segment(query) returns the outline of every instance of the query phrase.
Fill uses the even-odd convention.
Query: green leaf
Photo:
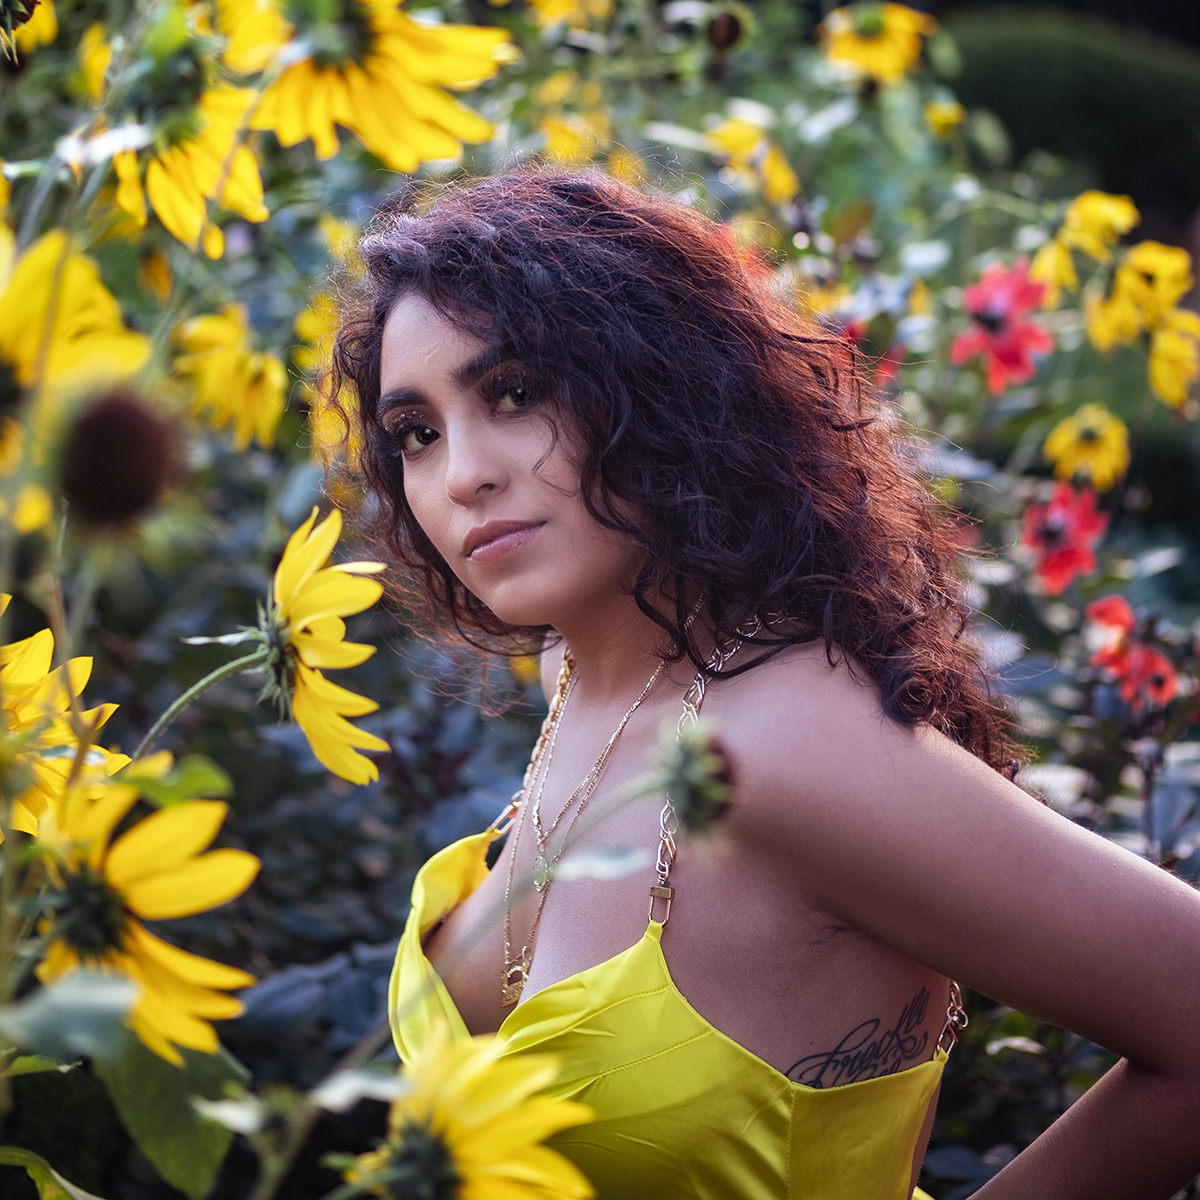
[[[200,1114],[191,1103],[192,1096],[212,1100],[225,1098],[230,1090],[242,1090],[249,1081],[249,1072],[222,1047],[215,1056],[183,1049],[184,1065],[181,1069],[160,1058],[129,1033],[119,1057],[93,1061],[93,1069],[105,1085],[126,1129],[164,1180],[194,1200],[201,1200],[211,1189],[233,1136],[230,1130]]]
[[[36,1055],[19,1056],[14,1059],[3,1073],[10,1077],[56,1071],[62,1073],[67,1073],[79,1065],[78,1061],[64,1063],[45,1055],[35,1054]]]
[[[81,970],[72,972],[54,984],[37,990],[16,1004],[0,1007],[0,1032],[10,1043],[57,1060],[65,1061],[81,1056],[104,1056],[123,1044],[128,1035],[124,1021],[138,994],[137,986],[126,977]]]
[[[72,1184],[56,1172],[41,1156],[22,1148],[11,1146],[0,1146],[0,1164],[23,1167],[36,1187],[40,1200],[103,1200],[94,1194]]]
[[[198,797],[222,797],[232,794],[233,786],[230,776],[219,766],[203,755],[191,755],[181,759],[171,771],[160,778],[137,777],[136,781],[143,797],[152,803],[164,807]]]

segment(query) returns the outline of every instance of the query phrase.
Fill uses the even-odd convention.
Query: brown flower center
[[[87,863],[83,863],[76,872],[63,872],[61,888],[52,889],[43,902],[43,907],[50,910],[52,919],[51,938],[65,942],[84,961],[98,961],[109,951],[124,949],[125,929],[128,917],[123,898],[106,880]]]

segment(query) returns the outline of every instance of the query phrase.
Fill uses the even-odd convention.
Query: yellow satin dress
[[[640,941],[617,956],[530,995],[508,1014],[499,1030],[511,1053],[548,1052],[558,1057],[562,1072],[550,1092],[591,1105],[595,1121],[556,1135],[549,1143],[578,1164],[604,1200],[901,1200],[930,1198],[909,1188],[915,1146],[948,1056],[940,1041],[932,1060],[897,1073],[821,1090],[795,1083],[700,1017],[673,983],[661,950],[662,922],[652,920]],[[388,1011],[401,1060],[410,1061],[435,1023],[446,1022],[456,1038],[470,1035],[451,997],[423,952],[422,940],[438,921],[473,892],[487,875],[486,852],[499,833],[493,828],[445,847],[420,869],[412,892],[412,909],[398,950],[390,986]]]

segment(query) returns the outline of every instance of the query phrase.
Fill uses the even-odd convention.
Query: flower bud
[[[703,833],[724,813],[733,789],[733,777],[730,758],[719,738],[705,721],[683,727],[677,734],[674,729],[666,730],[660,743],[660,770],[664,789],[671,802],[680,826],[692,833]]]
[[[132,390],[118,386],[102,394],[76,418],[67,436],[62,472],[62,489],[71,511],[94,526],[117,526],[148,512],[180,477],[182,464],[178,433],[172,424],[154,411]]]

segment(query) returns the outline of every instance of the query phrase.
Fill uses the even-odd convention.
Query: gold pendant
[[[522,957],[507,963],[502,974],[502,1006],[507,1007],[515,1005],[519,1000],[526,982],[528,971],[528,966]]]

